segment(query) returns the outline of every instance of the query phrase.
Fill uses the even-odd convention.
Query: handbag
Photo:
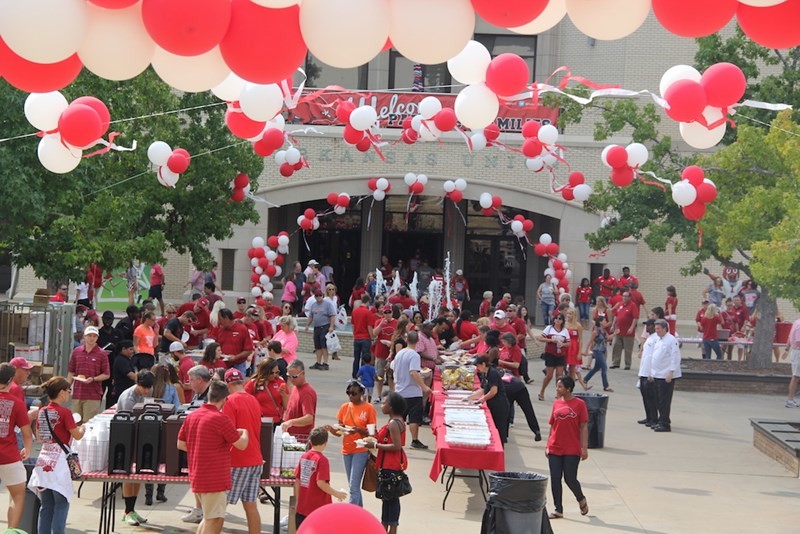
[[[376,464],[376,456],[370,453],[368,457],[362,480],[361,489],[368,492],[376,492],[378,480],[378,470]]]
[[[335,332],[330,332],[326,334],[326,344],[328,352],[333,353],[339,352],[341,349],[341,345],[338,337]]]
[[[54,431],[49,418],[48,409],[44,409],[46,421],[52,437],[64,452],[66,456],[67,465],[69,470],[71,479],[74,480],[81,480],[82,476],[82,471],[79,459],[78,454],[69,450]]]
[[[411,493],[412,489],[409,478],[404,471],[384,470],[382,467],[385,456],[382,454],[381,462],[377,474],[376,497],[382,500],[392,500],[406,495]],[[405,456],[405,451],[401,448],[401,458]],[[405,462],[401,459],[401,465]]]

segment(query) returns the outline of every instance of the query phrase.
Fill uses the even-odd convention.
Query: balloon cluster
[[[272,291],[273,285],[269,278],[274,277],[280,277],[282,273],[282,266],[285,260],[281,254],[287,254],[290,238],[288,232],[282,231],[276,236],[269,236],[266,242],[262,237],[258,236],[252,239],[252,246],[248,251],[248,255],[252,269],[251,278],[252,287],[250,292],[253,297],[266,297],[266,293]]]
[[[555,256],[559,254],[559,246],[552,241],[552,235],[545,233],[540,235],[538,243],[534,247],[534,253],[538,256]]]
[[[327,199],[328,204],[333,207],[333,211],[338,215],[343,215],[346,211],[350,204],[351,199],[349,194],[342,192],[344,193],[332,193],[328,194]],[[312,227],[313,225],[313,219],[315,219],[316,213],[310,208],[305,211],[304,216],[307,219],[312,219]],[[313,214],[310,218],[307,216]]]
[[[174,188],[178,181],[181,174],[187,170],[191,160],[191,157],[188,151],[182,148],[177,148],[173,150],[168,144],[162,141],[154,141],[148,148],[147,154],[150,162],[157,168],[156,172],[159,183],[167,187]]]
[[[525,140],[522,146],[522,153],[527,158],[526,163],[527,168],[535,172],[539,172],[546,168],[551,169],[558,160],[557,153],[559,148],[556,144],[559,136],[557,128],[551,124],[543,125],[536,121],[531,120],[524,123],[521,134]]]
[[[337,119],[345,125],[343,132],[343,138],[345,142],[362,152],[368,151],[372,145],[371,135],[369,132],[373,126],[377,125],[378,115],[374,107],[367,105],[357,107],[352,101],[347,100],[343,100],[338,103],[336,110]]]
[[[534,227],[534,221],[527,219],[522,215],[518,214],[513,219],[510,224],[511,229],[515,236],[522,238],[526,236],[526,233],[531,231]]]
[[[454,180],[448,180],[444,182],[443,187],[446,197],[456,203],[460,202],[463,198],[463,191],[465,191],[468,185],[465,179],[461,178]]]
[[[38,147],[38,157],[43,166],[51,172],[61,174],[67,173],[75,169],[82,159],[83,150],[96,144],[108,130],[110,121],[110,113],[105,104],[95,97],[83,96],[69,103],[58,90],[46,93],[32,93],[26,99],[24,106],[24,113],[30,124],[44,133]]]
[[[682,172],[682,180],[672,185],[672,198],[678,205],[682,207],[682,212],[687,219],[694,221],[700,220],[706,213],[707,205],[715,199],[717,195],[717,190],[715,184],[710,180],[705,178],[704,171],[699,167],[694,165],[685,168]]]
[[[439,99],[430,95],[421,100],[419,104],[418,114],[404,118],[402,123],[403,131],[400,139],[407,144],[414,144],[417,140],[428,141],[435,141],[445,132],[453,130],[457,124],[457,119],[454,110],[450,108],[443,108]]]
[[[470,135],[471,143],[471,151],[479,151],[487,147],[492,146],[495,141],[499,138],[500,130],[497,124],[493,123],[481,130],[477,130]]]
[[[479,204],[482,209],[483,215],[488,216],[492,216],[503,204],[502,198],[497,195],[491,195],[491,193],[485,192],[480,195],[479,200]]]
[[[552,277],[553,282],[559,289],[560,293],[568,292],[570,280],[572,279],[573,274],[569,267],[567,255],[559,252],[559,246],[552,241],[552,236],[546,233],[540,235],[539,241],[534,247],[534,253],[539,256],[544,257],[548,257],[548,268],[545,269],[544,274]]]
[[[421,195],[428,181],[428,177],[424,174],[417,174],[409,172],[404,177],[404,182],[408,187],[409,194]]]
[[[267,127],[260,136],[253,144],[253,149],[256,154],[262,157],[267,157],[273,154],[274,152],[282,147],[285,141],[285,134],[281,129],[274,127]]]
[[[250,192],[250,179],[248,175],[243,173],[238,173],[232,182],[232,189],[231,200],[234,202],[242,202]]]
[[[601,154],[601,159],[606,166],[612,169],[611,176],[612,183],[619,187],[627,187],[635,180],[636,172],[648,160],[649,154],[647,149],[642,143],[633,143],[625,147],[614,145],[609,145],[605,147]]]
[[[377,201],[381,201],[385,199],[386,196],[391,189],[391,184],[388,179],[381,177],[383,178],[373,178],[368,181],[368,187],[372,193],[373,199]],[[330,194],[329,197],[330,200]]]
[[[568,185],[561,189],[562,198],[567,201],[576,200],[580,202],[584,202],[588,199],[592,192],[592,187],[585,183],[585,177],[582,172],[575,171],[570,174],[568,178]]]
[[[295,171],[301,170],[307,163],[298,149],[294,147],[289,147],[288,149],[279,151],[275,153],[274,158],[275,163],[279,166],[279,171],[282,176],[287,178],[293,175]]]
[[[746,89],[746,78],[739,67],[730,63],[718,63],[711,66],[702,74],[691,66],[685,65],[677,65],[667,70],[660,81],[660,93],[669,106],[665,111],[669,117],[679,122],[680,133],[685,142],[694,148],[701,149],[711,148],[721,141],[726,131],[726,120],[728,109],[742,98]]]
[[[297,223],[300,228],[306,232],[310,232],[319,228],[320,224],[316,211],[311,208],[307,208],[297,219]],[[349,206],[349,196],[347,196],[347,203]],[[337,206],[338,204],[338,195],[337,197]]]

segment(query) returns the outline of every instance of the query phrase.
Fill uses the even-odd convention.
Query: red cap
[[[23,357],[16,357],[11,359],[9,363],[14,367],[20,369],[32,369],[33,366]]]
[[[203,297],[199,299],[198,298],[197,304],[202,307],[207,307],[209,304],[209,302],[207,298]]]
[[[243,381],[244,378],[239,370],[235,368],[230,368],[225,372],[224,379],[226,383],[239,382]]]

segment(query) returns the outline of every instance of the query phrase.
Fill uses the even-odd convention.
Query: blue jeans
[[[38,532],[42,534],[64,534],[70,505],[69,501],[61,494],[54,490],[46,489],[40,493],[41,504],[38,522]]]
[[[542,302],[539,304],[543,314],[543,321],[545,326],[552,325],[552,315],[555,308],[555,304],[549,304]]]
[[[579,320],[589,320],[590,312],[590,303],[586,303],[578,302],[579,316]]]
[[[359,506],[363,506],[361,491],[361,486],[363,475],[370,452],[363,452],[361,453],[347,454],[343,456],[346,474],[349,484],[349,503]]]
[[[246,372],[247,372],[248,363],[245,360],[244,362],[240,362],[235,364],[231,367],[237,369],[241,372],[243,377],[247,376]]]
[[[584,381],[588,382],[597,371],[600,371],[604,389],[608,388],[609,386],[607,375],[607,371],[608,369],[606,359],[606,350],[593,350],[592,352],[594,360],[594,366],[584,377]]]
[[[370,355],[371,341],[370,339],[354,339],[353,343],[354,349],[354,359],[352,371],[352,378],[356,378],[359,369],[363,362],[364,357]]]
[[[703,340],[702,344],[703,348],[702,350],[704,359],[711,359],[711,351],[713,350],[717,357],[716,359],[720,360],[723,359],[721,347],[718,340]]]

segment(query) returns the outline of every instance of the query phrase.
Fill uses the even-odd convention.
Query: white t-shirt
[[[78,294],[78,300],[88,300],[89,284],[85,282],[80,282],[76,287]]]
[[[412,377],[411,372],[421,372],[421,361],[420,356],[414,349],[404,348],[397,353],[392,363],[395,381],[395,392],[406,398],[422,397],[422,389]]]
[[[560,332],[554,329],[552,325],[549,325],[543,330],[542,335],[545,336],[550,336],[555,340],[556,336],[561,336],[562,340],[562,343],[569,341],[570,337],[569,331],[565,326]]]

